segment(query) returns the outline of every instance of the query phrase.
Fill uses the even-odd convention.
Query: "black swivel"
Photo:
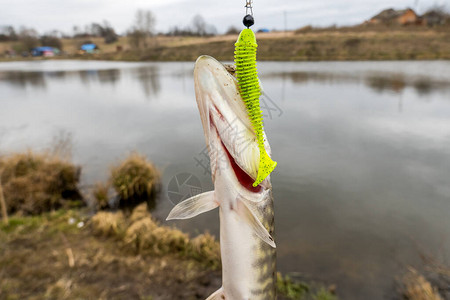
[[[249,15],[246,15],[243,19],[243,24],[248,28],[253,25],[254,25],[254,20],[253,16],[248,14]]]

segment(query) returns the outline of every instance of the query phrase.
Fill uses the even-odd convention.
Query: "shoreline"
[[[156,203],[155,196],[161,192],[159,170],[144,156],[133,153],[110,169],[110,178],[105,182],[98,182],[89,190],[80,187],[81,168],[71,161],[70,139],[60,138],[58,145],[44,153],[26,152],[0,156],[0,204],[2,211],[0,222],[0,267],[5,272],[0,272],[0,298],[19,299],[33,297],[40,299],[118,298],[123,299],[205,299],[221,286],[221,264],[220,245],[216,238],[207,232],[191,235],[169,225],[160,222],[151,215]],[[276,282],[280,295],[279,299],[299,299],[304,295],[323,300],[336,299],[332,290],[319,281],[297,282],[277,272]],[[117,205],[113,205],[110,200],[119,199]],[[89,199],[96,201],[89,205]]]
[[[325,30],[315,29],[308,31],[261,33],[256,34],[258,45],[257,61],[351,61],[416,60],[450,60],[450,32],[440,29],[415,29],[406,27],[380,30],[365,28]],[[212,37],[170,37],[160,36],[153,38],[152,46],[145,49],[133,49],[129,47],[127,37],[122,37],[115,44],[104,44],[103,40],[98,38],[92,40],[99,45],[100,52],[92,54],[76,54],[77,44],[81,41],[74,39],[63,39],[63,49],[67,54],[50,58],[38,57],[0,57],[0,62],[11,61],[56,60],[60,59],[122,61],[162,61],[166,62],[175,61],[195,61],[198,56],[205,54],[212,56],[219,60],[226,61],[233,61],[234,43],[237,35],[225,35]],[[0,54],[14,45],[3,41],[0,45]]]
[[[93,215],[86,209],[56,210],[33,216],[23,216],[11,215],[8,225],[0,223],[0,240],[1,250],[0,265],[4,271],[0,276],[0,296],[5,296],[9,299],[20,299],[30,297],[60,299],[98,298],[145,299],[205,299],[221,286],[221,272],[218,240],[206,233],[192,237],[174,227],[160,224],[154,220],[145,203],[127,212],[120,211],[100,211]],[[326,286],[322,283],[314,281],[302,282],[277,273],[278,300],[301,299],[336,300],[334,285]],[[28,267],[18,267],[25,263]]]

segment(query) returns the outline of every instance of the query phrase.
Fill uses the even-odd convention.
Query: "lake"
[[[336,285],[341,299],[391,299],[395,291],[395,276],[401,275],[408,265],[422,266],[420,255],[424,253],[440,260],[450,255],[450,61],[403,61],[399,62],[259,62],[258,69],[267,96],[263,100],[266,130],[277,166],[272,176],[275,204],[278,269],[297,278],[321,281]],[[174,189],[173,180],[187,174],[198,181],[197,187],[204,191],[213,189],[208,172],[204,138],[194,94],[193,63],[140,63],[50,60],[42,61],[0,63],[0,154],[28,149],[45,150],[56,136],[68,135],[72,137],[74,161],[83,167],[82,184],[89,185],[107,178],[110,166],[135,150],[148,156],[163,172],[163,188],[153,213],[162,223],[176,201],[172,194],[186,194],[186,186]],[[217,235],[219,227],[218,212],[214,211],[189,220],[169,223],[193,234],[208,231]]]

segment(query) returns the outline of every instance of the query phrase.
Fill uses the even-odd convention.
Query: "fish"
[[[176,205],[168,215],[167,220],[191,218],[214,209],[219,208],[220,226],[220,244],[222,267],[222,286],[206,300],[276,300],[276,246],[274,238],[274,211],[272,187],[269,174],[257,186],[253,185],[257,177],[260,160],[260,148],[257,135],[252,125],[252,121],[241,96],[237,80],[224,65],[212,57],[204,55],[197,59],[194,69],[195,95],[210,159],[211,175],[215,190],[196,195]],[[270,157],[271,151],[266,134],[262,130],[265,153]]]

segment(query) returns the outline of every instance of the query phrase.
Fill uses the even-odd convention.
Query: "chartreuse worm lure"
[[[265,149],[264,143],[263,126],[263,118],[259,100],[261,93],[260,87],[257,75],[256,62],[256,51],[258,46],[256,41],[256,37],[251,29],[247,28],[242,30],[235,45],[235,54],[236,76],[241,96],[246,106],[258,143],[260,155],[259,165],[256,179],[253,185],[255,187],[263,181],[276,167],[277,163],[270,158]]]

